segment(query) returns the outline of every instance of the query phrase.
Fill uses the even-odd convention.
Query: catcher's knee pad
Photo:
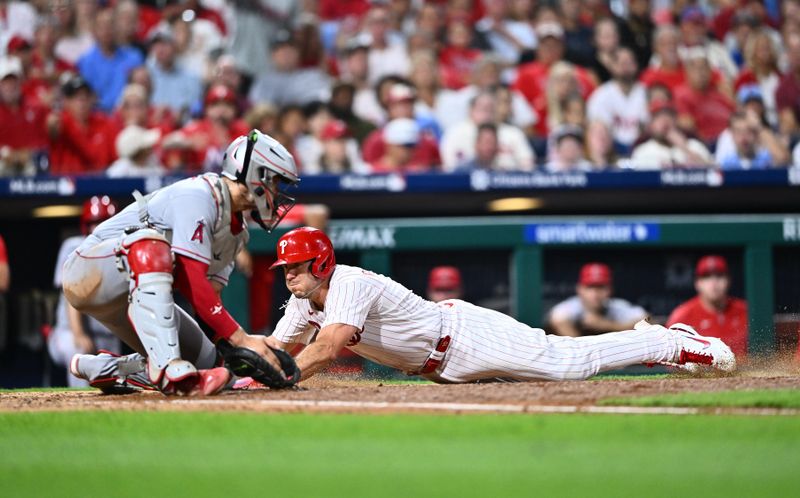
[[[120,268],[128,274],[130,282],[128,317],[144,347],[148,358],[148,375],[152,384],[159,385],[165,370],[170,362],[180,358],[178,335],[178,324],[172,291],[173,281],[173,257],[169,243],[163,235],[153,229],[141,229],[126,236],[122,241],[117,252]]]

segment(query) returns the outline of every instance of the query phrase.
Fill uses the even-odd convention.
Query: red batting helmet
[[[289,264],[312,261],[311,272],[314,277],[321,279],[327,278],[333,271],[336,263],[333,246],[329,238],[320,230],[309,227],[301,227],[292,230],[283,235],[279,240],[276,247],[278,260],[269,267],[272,269]]]
[[[106,195],[101,196],[94,196],[84,202],[81,218],[81,228],[84,233],[88,235],[90,226],[100,223],[114,216],[117,212],[117,205]]]

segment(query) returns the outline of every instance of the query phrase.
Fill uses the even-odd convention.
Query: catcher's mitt
[[[235,347],[224,341],[220,341],[218,347],[224,359],[226,367],[239,377],[251,377],[272,389],[283,389],[295,386],[300,379],[301,373],[294,360],[289,354],[282,350],[270,347],[280,363],[283,372],[279,372],[257,353],[251,349],[240,347]]]

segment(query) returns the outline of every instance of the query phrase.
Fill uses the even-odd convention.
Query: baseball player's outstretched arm
[[[316,340],[305,348],[297,357],[296,362],[302,373],[301,381],[306,379],[325,368],[337,358],[338,354],[347,344],[354,335],[358,332],[358,328],[351,325],[341,324],[332,324],[324,326],[317,336]]]

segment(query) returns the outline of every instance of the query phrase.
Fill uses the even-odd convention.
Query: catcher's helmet
[[[246,136],[240,136],[233,140],[225,152],[222,169],[222,175],[246,185],[255,198],[257,208],[251,213],[254,220],[270,232],[294,205],[295,200],[280,190],[280,181],[292,185],[299,183],[297,166],[291,153],[275,139],[257,130],[253,130]]]
[[[118,212],[117,205],[106,195],[101,196],[94,196],[84,202],[81,217],[81,229],[84,234],[88,234],[92,225],[98,224],[114,216]]]
[[[331,275],[335,267],[335,256],[332,243],[325,233],[320,230],[309,227],[301,227],[292,230],[283,235],[279,240],[276,247],[278,260],[269,267],[272,269],[292,263],[312,261],[310,270],[313,276],[320,279],[324,279]]]

